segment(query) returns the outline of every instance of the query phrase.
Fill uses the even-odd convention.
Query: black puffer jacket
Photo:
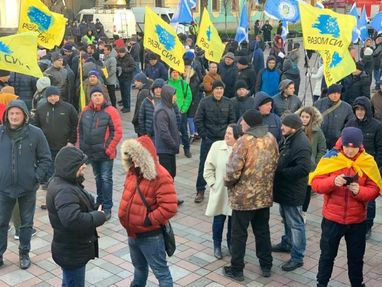
[[[235,121],[237,122],[246,111],[255,108],[255,104],[254,99],[249,93],[247,96],[241,97],[240,97],[236,95],[236,97],[231,99],[231,101],[232,101],[235,114]]]
[[[307,137],[302,129],[298,129],[296,133],[286,138],[280,145],[280,155],[274,179],[274,201],[278,203],[293,206],[299,206],[303,205],[306,195],[306,191],[308,180],[308,176],[311,166],[311,148]]]
[[[250,95],[252,95],[255,93],[256,81],[256,73],[254,69],[253,70],[252,65],[249,65],[249,66],[242,70],[238,70],[238,75],[237,73],[236,81],[242,80],[245,81],[248,87],[249,92],[250,90]]]
[[[234,85],[235,87],[236,78],[238,71],[237,67],[233,62],[233,64],[229,66],[225,64],[224,61],[219,64],[218,71],[225,85],[224,93],[224,97],[228,98],[232,98],[235,96]]]
[[[139,111],[141,106],[144,99],[149,96],[150,92],[150,88],[153,82],[153,81],[148,79],[142,84],[144,84],[142,88],[139,90],[137,95],[135,107],[134,114],[132,121],[132,123],[134,127],[135,132],[139,135]]]
[[[117,67],[120,67],[122,71],[122,73],[118,75],[118,80],[121,81],[125,80],[126,81],[131,81],[133,78],[136,67],[135,62],[133,58],[130,54],[126,53],[124,57],[118,57],[117,60]]]
[[[213,141],[219,140],[223,140],[227,126],[232,123],[235,123],[235,115],[233,105],[230,99],[226,98],[223,96],[219,102],[213,95],[211,95],[201,100],[195,116],[195,122],[199,135],[203,138],[208,138]]]
[[[104,223],[106,219],[104,213],[96,210],[96,208],[93,196],[86,192],[81,184],[76,177],[76,174],[81,165],[87,161],[87,156],[80,150],[74,147],[64,147],[57,155],[55,162],[55,174],[48,186],[48,190],[46,199],[50,222],[54,232],[52,244],[51,248],[53,260],[61,267],[69,269],[82,267],[90,260],[98,256],[98,236],[96,228]]]
[[[346,127],[355,127],[361,129],[364,137],[363,144],[366,151],[368,153],[374,157],[376,161],[379,168],[382,169],[382,124],[378,120],[374,119],[372,115],[371,104],[369,99],[365,97],[359,97],[354,100],[353,107],[354,114],[356,106],[362,106],[366,111],[365,117],[362,121],[355,117],[346,124]]]
[[[370,84],[371,86],[370,77],[365,73],[367,72],[362,72],[361,74],[357,76],[351,75],[347,76],[343,81],[343,85],[345,90],[343,97],[344,101],[345,101],[351,105],[353,105],[354,100],[358,97],[364,96],[365,97],[370,98]]]

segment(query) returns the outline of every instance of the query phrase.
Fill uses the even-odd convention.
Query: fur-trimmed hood
[[[121,147],[122,163],[124,168],[126,172],[129,172],[134,166],[139,167],[142,174],[144,178],[148,180],[152,180],[156,178],[157,174],[157,170],[156,165],[159,164],[154,145],[151,139],[147,136],[143,136],[136,139],[128,139],[124,141]]]
[[[319,110],[316,108],[312,106],[311,108],[313,109],[314,113],[312,120],[312,126],[313,130],[320,128],[323,120],[322,116]],[[296,111],[295,114],[297,114],[299,117],[304,107],[302,107]]]

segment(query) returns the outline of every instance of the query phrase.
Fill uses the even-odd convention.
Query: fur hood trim
[[[320,128],[323,120],[322,115],[318,109],[313,106],[310,108],[313,108],[314,112],[313,118],[312,121],[312,125],[313,129],[315,129]],[[301,112],[302,111],[304,107],[302,107],[294,113],[300,116]]]
[[[140,168],[141,171],[144,178],[148,180],[152,180],[156,178],[157,174],[156,166],[157,162],[157,158],[155,148],[150,138],[146,136],[135,139],[131,139],[125,140],[121,147],[122,163],[124,168],[126,172],[129,172],[131,168],[135,165]]]

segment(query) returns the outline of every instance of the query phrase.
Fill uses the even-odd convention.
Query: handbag
[[[167,222],[167,223],[161,226],[162,231],[165,245],[165,249],[168,256],[171,257],[174,253],[176,249],[175,235],[174,234],[170,221]],[[136,189],[139,195],[147,210],[147,213],[145,221],[149,220],[148,219],[148,213],[150,213],[151,209],[146,200],[139,187],[139,182],[137,183],[137,187]]]

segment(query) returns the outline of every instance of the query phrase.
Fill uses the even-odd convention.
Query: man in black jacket
[[[380,170],[382,169],[382,124],[377,120],[373,118],[370,100],[366,97],[357,97],[353,104],[353,109],[355,116],[355,118],[349,121],[346,125],[346,127],[354,127],[358,128],[362,131],[363,135],[363,145],[367,153],[373,156]],[[374,223],[374,219],[376,214],[376,204],[375,200],[368,202],[367,215],[367,229],[366,238],[369,239],[371,235],[371,230]]]
[[[236,81],[242,80],[245,81],[248,87],[249,92],[249,96],[251,96],[255,93],[256,81],[256,73],[255,71],[249,63],[248,58],[247,56],[241,56],[238,61],[237,63],[238,73],[236,79]]]
[[[195,199],[195,203],[201,203],[204,199],[204,194],[206,187],[206,182],[203,176],[205,160],[212,144],[216,141],[224,139],[225,131],[228,125],[235,122],[235,115],[232,102],[223,96],[224,92],[224,82],[217,80],[213,82],[213,88],[212,95],[201,100],[195,116],[195,122],[198,132],[202,139],[200,151],[200,158],[196,188],[197,193]]]
[[[134,124],[134,129],[137,135],[140,136],[139,131],[139,114],[140,108],[144,99],[148,97],[150,93],[150,88],[153,82],[152,80],[148,79],[146,75],[144,73],[140,72],[134,76],[134,84],[136,89],[138,89],[138,90],[135,107],[134,114],[132,121],[133,126]]]
[[[51,153],[53,164],[59,150],[66,145],[73,145],[76,143],[77,133],[78,113],[71,104],[61,100],[60,91],[56,86],[51,86],[47,88],[45,93],[47,102],[39,106],[36,111],[34,121],[34,125],[41,128],[48,142]],[[52,165],[51,174],[52,176],[54,172],[54,165]],[[46,210],[46,205],[42,203],[41,208]]]
[[[294,114],[289,114],[283,119],[281,129],[284,139],[279,146],[280,150],[280,156],[274,179],[274,201],[280,204],[280,213],[284,223],[285,234],[279,244],[272,246],[272,252],[284,252],[291,253],[291,259],[282,265],[283,271],[292,271],[299,267],[303,266],[303,261],[306,245],[305,226],[302,214],[302,208],[306,195],[306,191],[311,164],[311,149],[309,141],[302,128],[302,122],[298,115]]]
[[[55,165],[55,175],[49,183],[47,197],[47,204],[50,223],[54,231],[53,239],[51,247],[52,259],[63,269],[63,286],[84,286],[85,282],[85,269],[88,261],[98,256],[98,235],[95,227],[103,225],[106,220],[105,214],[102,210],[102,204],[96,209],[93,196],[84,190],[82,183],[84,180],[84,172],[88,158],[82,151],[74,147],[63,147],[57,155]]]
[[[0,267],[4,264],[3,259],[3,255],[7,248],[7,237],[8,227],[14,206],[18,201],[21,224],[19,234],[20,245],[19,246],[19,263],[21,269],[28,269],[32,263],[29,257],[30,245],[36,200],[36,194],[39,184],[46,181],[51,165],[51,158],[48,143],[42,131],[38,128],[29,124],[28,121],[29,116],[26,104],[21,100],[14,100],[9,104],[4,116],[4,125],[0,126],[0,150],[1,150],[0,163]]]
[[[364,67],[361,62],[356,63],[357,70],[342,80],[345,91],[343,96],[345,101],[351,105],[353,105],[355,98],[363,96],[369,98],[370,98],[370,88],[371,82],[369,77],[364,70]]]
[[[136,67],[135,62],[133,58],[127,51],[125,47],[123,47],[118,49],[117,66],[117,74],[120,86],[121,95],[123,108],[121,110],[122,113],[126,113],[130,112],[131,100],[131,86],[134,74]]]
[[[223,82],[224,82],[225,86],[224,93],[224,97],[228,98],[232,98],[235,96],[235,92],[234,88],[236,80],[236,77],[238,70],[235,64],[234,65],[235,58],[234,54],[231,52],[229,52],[224,55],[223,60],[219,65],[218,70]]]

